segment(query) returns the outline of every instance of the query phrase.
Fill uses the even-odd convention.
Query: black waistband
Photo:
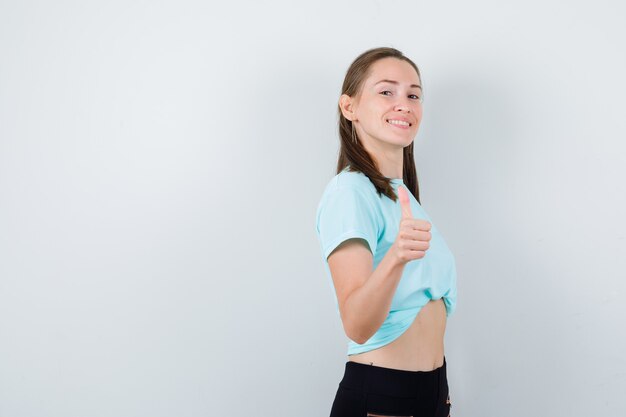
[[[348,361],[346,362],[344,375],[339,385],[345,388],[357,390],[364,392],[401,397],[414,398],[423,395],[429,396],[436,392],[442,382],[447,383],[446,372],[446,361],[444,356],[443,366],[430,371],[411,371],[388,368]]]

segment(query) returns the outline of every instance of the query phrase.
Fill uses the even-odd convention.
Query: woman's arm
[[[328,262],[337,295],[340,313],[345,333],[353,341],[360,344],[365,343],[380,327],[388,315],[392,300],[406,263],[398,262],[397,258],[390,249],[376,268],[372,272],[373,257],[365,241],[361,239],[349,239],[340,245],[328,258]]]
[[[387,317],[395,291],[407,262],[423,258],[429,246],[431,224],[426,220],[413,218],[407,189],[399,186],[398,193],[402,215],[396,239],[373,272],[373,257],[366,240],[358,238],[348,239],[337,247],[327,258],[336,292],[342,321],[346,335],[356,343],[363,344],[378,330]]]

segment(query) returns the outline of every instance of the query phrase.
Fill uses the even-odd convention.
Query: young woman
[[[423,87],[418,67],[397,49],[383,47],[365,51],[351,64],[345,77],[339,102],[339,129],[341,145],[336,174],[328,183],[317,208],[316,227],[327,273],[331,280],[339,313],[348,339],[348,360],[331,409],[331,417],[368,416],[422,416],[445,417],[450,415],[451,403],[448,388],[444,350],[444,335],[447,318],[455,311],[457,291],[455,259],[439,232],[421,205],[413,151],[413,141],[422,118]]]

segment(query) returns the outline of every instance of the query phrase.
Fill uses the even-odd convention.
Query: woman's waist
[[[422,307],[409,326],[401,335],[383,346],[365,352],[349,355],[348,360],[366,364],[370,364],[390,368],[408,370],[421,370],[426,371],[435,369],[443,364],[444,350],[444,339],[446,323],[446,310],[443,299],[432,300]]]

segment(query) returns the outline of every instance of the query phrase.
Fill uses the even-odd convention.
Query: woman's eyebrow
[[[375,85],[376,85],[380,83],[386,82],[397,85],[399,84],[397,81],[393,80],[383,79],[374,84]],[[422,89],[421,85],[413,84],[409,87],[414,88],[418,88]]]

